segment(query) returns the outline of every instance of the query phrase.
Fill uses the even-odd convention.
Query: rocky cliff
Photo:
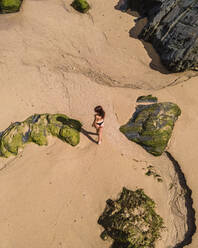
[[[129,4],[130,8],[139,12],[141,16],[145,16],[149,19],[147,23],[138,37],[144,40],[152,43],[152,44],[159,54],[162,62],[168,69],[174,72],[184,71],[190,69],[197,69],[198,65],[198,0],[143,0],[139,1],[133,0],[129,0]]]

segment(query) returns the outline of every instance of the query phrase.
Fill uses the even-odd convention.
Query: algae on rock
[[[146,168],[147,170],[148,171],[144,174],[147,176],[151,176],[151,175],[156,179],[157,179],[158,182],[163,182],[163,180],[160,175],[156,172],[155,168],[151,165],[150,165]]]
[[[4,157],[8,157],[11,155],[17,155],[19,150],[23,148],[25,144],[29,142],[33,142],[39,145],[48,145],[47,136],[51,134],[63,140],[73,146],[77,145],[80,141],[80,132],[82,124],[79,121],[71,119],[63,114],[36,114],[31,116],[24,121],[20,122],[13,123],[4,131],[0,133],[0,156]]]
[[[136,102],[157,102],[158,101],[157,97],[153,97],[152,95],[148,95],[146,96],[142,96],[138,97]]]
[[[60,138],[64,141],[68,143],[73,146],[74,146],[79,143],[79,140],[80,138],[78,134],[79,132],[75,129],[73,129],[67,126],[63,127],[60,131]]]
[[[30,123],[30,134],[29,141],[31,141],[39,145],[46,145],[48,144],[47,137],[50,134],[47,132],[47,128],[46,128],[48,123],[45,114],[41,115],[40,115],[37,121],[32,123]]]
[[[157,156],[161,155],[165,149],[171,136],[174,124],[181,112],[180,108],[176,104],[168,102],[158,103],[146,105],[138,105],[135,112],[132,117],[127,124],[120,127],[120,131],[130,140],[135,142],[139,144],[144,148],[150,153]]]
[[[90,6],[86,0],[74,0],[71,5],[74,9],[82,13],[86,13],[90,8]]]
[[[0,13],[11,13],[18,12],[20,9],[22,2],[22,0],[0,0]]]
[[[98,218],[98,223],[103,226],[105,230],[101,235],[101,238],[105,240],[110,237],[114,240],[114,244],[112,247],[128,248],[153,248],[156,240],[160,237],[160,232],[163,227],[163,221],[161,217],[155,212],[155,204],[153,200],[146,195],[142,189],[137,189],[136,191],[132,191],[124,188],[118,200],[114,201],[110,199],[106,201],[107,205],[102,215]],[[115,244],[119,244],[118,246]]]

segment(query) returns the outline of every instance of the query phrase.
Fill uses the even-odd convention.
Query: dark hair
[[[96,106],[94,109],[94,110],[97,114],[103,118],[105,117],[105,112],[102,107],[103,106],[98,105],[100,106]]]

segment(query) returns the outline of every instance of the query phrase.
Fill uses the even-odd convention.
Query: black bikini
[[[103,120],[102,122],[96,123],[97,125],[101,126],[104,122]]]

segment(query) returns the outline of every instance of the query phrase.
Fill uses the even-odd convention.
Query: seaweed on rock
[[[163,220],[155,211],[155,204],[153,200],[146,195],[142,189],[137,189],[136,191],[132,191],[125,188],[124,187],[119,199],[114,201],[110,199],[106,201],[107,205],[103,213],[99,218],[98,223],[104,227],[105,231],[101,234],[101,238],[105,240],[109,236],[115,241],[112,247],[116,247],[119,243],[119,247],[134,248],[151,248],[155,247],[155,241],[160,237],[160,233],[163,227]]]
[[[135,142],[139,144],[150,153],[156,156],[161,155],[165,149],[171,136],[174,124],[181,112],[180,108],[176,104],[168,102],[158,103],[146,105],[138,105],[135,112],[132,117],[127,124],[120,127],[120,131],[130,140]]]
[[[86,0],[74,0],[71,5],[74,9],[82,13],[86,13],[90,8],[90,6]]]
[[[47,135],[53,135],[75,147],[80,141],[80,135],[79,133],[81,129],[82,124],[78,121],[70,118],[63,114],[36,114],[31,116],[24,121],[20,122],[12,123],[5,131],[1,132],[0,139],[0,156],[4,157],[8,157],[11,155],[17,155],[19,150],[23,148],[25,144],[29,142],[33,142],[39,145],[48,145]]]
[[[0,13],[11,13],[18,12],[20,9],[22,2],[22,0],[0,0]]]
[[[151,95],[146,95],[148,96],[142,96],[138,97],[136,102],[157,102],[158,101],[157,97],[155,97]]]

